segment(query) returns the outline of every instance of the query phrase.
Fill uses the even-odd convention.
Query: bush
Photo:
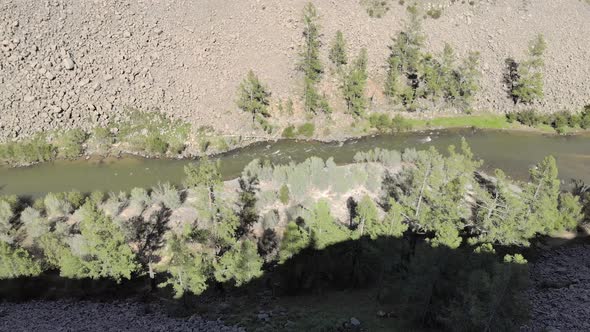
[[[407,120],[405,118],[398,114],[393,118],[391,123],[391,127],[394,132],[401,132],[408,131],[412,129],[412,124]]]
[[[382,113],[380,114],[371,114],[369,117],[369,123],[371,127],[376,129],[380,132],[387,132],[391,130],[391,127],[392,123],[391,118],[386,114]]]
[[[280,189],[279,192],[279,198],[282,204],[286,205],[289,203],[290,199],[290,192],[288,186],[285,184],[283,184]]]
[[[46,142],[45,137],[40,136],[30,140],[0,144],[0,163],[13,165],[14,164],[31,164],[33,163],[49,161],[55,158],[56,154],[56,147]]]
[[[568,112],[558,112],[560,113],[556,113],[551,116],[550,125],[555,129],[559,131],[560,131],[569,126],[569,124],[571,116]]]
[[[165,154],[168,149],[168,145],[162,138],[159,134],[151,134],[146,138],[145,143],[145,149],[148,153],[152,154],[156,154],[160,155]]]
[[[529,110],[522,111],[516,114],[516,117],[517,121],[524,125],[528,126],[533,127],[540,125],[543,121],[542,117],[534,110],[533,109],[529,109]]]
[[[431,18],[436,19],[440,18],[442,14],[442,9],[438,8],[432,8],[428,10],[426,14],[431,17]]]
[[[44,200],[44,204],[48,218],[52,219],[53,218],[65,216],[70,213],[73,209],[71,204],[60,197],[60,195],[52,193],[48,193]]]
[[[292,125],[290,125],[283,130],[282,137],[284,138],[291,139],[296,137],[296,131],[294,126]]]
[[[373,18],[381,18],[389,9],[389,3],[388,5],[389,0],[362,0],[361,3],[365,8],[368,15]]]
[[[590,129],[590,105],[586,105],[583,112],[581,113],[580,118],[580,127],[583,129]]]
[[[315,129],[315,125],[312,123],[306,123],[298,127],[298,134],[309,138],[313,136]]]
[[[55,145],[57,146],[58,153],[58,157],[63,158],[71,159],[79,157],[83,151],[83,145],[87,138],[87,134],[83,131],[79,129],[75,129],[59,133],[58,132],[58,137],[55,141]]]
[[[180,195],[178,191],[174,186],[167,182],[163,184],[158,184],[153,190],[151,196],[154,202],[160,202],[166,207],[170,209],[176,209],[181,206],[181,202]]]

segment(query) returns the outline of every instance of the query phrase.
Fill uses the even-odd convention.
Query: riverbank
[[[189,125],[178,120],[172,120],[160,114],[151,114],[132,111],[125,120],[117,125],[96,128],[88,132],[78,130],[55,132],[37,136],[31,139],[0,144],[0,164],[9,167],[23,167],[45,162],[60,160],[119,158],[129,155],[153,159],[190,160],[206,155],[213,156],[234,152],[253,144],[270,143],[285,139],[293,139],[302,141],[327,143],[344,142],[370,136],[409,133],[420,133],[426,131],[468,128],[488,130],[501,130],[505,132],[526,132],[547,135],[588,135],[590,131],[579,128],[569,128],[566,132],[559,133],[549,125],[543,125],[532,127],[509,121],[506,116],[484,113],[476,115],[442,116],[429,119],[403,118],[397,117],[393,119],[404,123],[391,125],[385,129],[370,127],[367,120],[365,126],[356,126],[353,130],[341,131],[341,135],[321,135],[325,128],[312,128],[310,135],[290,135],[286,138],[275,135],[255,136],[224,136],[215,132],[210,128],[199,128],[195,130]]]
[[[528,169],[548,155],[555,155],[560,171],[560,178],[565,185],[572,179],[580,179],[590,184],[590,175],[585,167],[590,159],[588,148],[589,137],[580,135],[566,136],[542,134],[526,131],[485,130],[466,128],[462,129],[434,130],[393,134],[367,136],[340,141],[325,142],[298,140],[285,140],[267,141],[250,144],[246,147],[217,155],[215,158],[221,162],[221,171],[224,179],[237,178],[244,166],[254,159],[268,160],[275,163],[287,164],[291,162],[300,162],[310,157],[315,156],[326,159],[332,156],[337,164],[352,163],[355,153],[371,150],[375,148],[403,150],[410,147],[420,150],[435,147],[445,152],[449,144],[459,146],[462,136],[468,141],[477,157],[485,160],[484,169],[488,172],[493,172],[495,168],[504,169],[510,177],[520,180],[527,180],[529,176]],[[30,195],[35,197],[50,192],[61,192],[73,190],[84,192],[99,190],[110,192],[128,191],[135,187],[151,187],[163,182],[180,184],[184,166],[194,162],[192,159],[149,159],[125,155],[120,157],[80,159],[71,161],[65,160],[39,164],[31,167],[12,168],[0,167],[0,194]],[[428,135],[432,139],[427,142]]]

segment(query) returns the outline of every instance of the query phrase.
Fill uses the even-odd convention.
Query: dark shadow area
[[[109,280],[76,280],[61,278],[54,271],[35,278],[22,278],[0,281],[0,298],[11,301],[23,301],[35,299],[57,299],[66,298],[104,301],[129,298],[150,300],[165,299],[170,313],[177,315],[190,314],[205,304],[215,307],[216,303],[231,303],[230,298],[245,297],[255,306],[269,299],[302,298],[321,295],[327,301],[334,292],[360,290],[363,299],[380,308],[378,318],[380,326],[457,331],[485,330],[496,331],[512,330],[527,319],[527,303],[523,292],[527,286],[527,265],[502,261],[504,251],[514,253],[514,248],[476,248],[468,245],[454,250],[444,247],[433,248],[424,239],[407,233],[403,238],[384,237],[373,240],[367,237],[331,245],[322,250],[313,249],[313,244],[281,264],[267,265],[263,276],[241,287],[211,283],[207,291],[200,296],[186,295],[178,300],[173,300],[171,290],[153,287],[165,278],[162,274],[157,274],[153,283],[148,276],[139,276],[119,284]],[[357,306],[352,299],[349,303],[334,303],[334,309]],[[274,236],[268,234],[266,242],[273,243]],[[334,322],[326,319],[325,324],[333,327]],[[245,309],[228,307],[229,312]]]

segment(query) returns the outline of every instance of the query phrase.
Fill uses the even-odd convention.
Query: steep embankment
[[[89,127],[116,121],[124,106],[150,110],[158,109],[188,121],[197,127],[207,125],[228,134],[263,132],[250,126],[250,117],[237,111],[235,105],[236,88],[249,69],[253,69],[273,92],[273,103],[292,97],[298,110],[301,91],[301,76],[296,70],[302,35],[301,13],[305,0],[275,2],[266,0],[222,1],[217,0],[181,1],[63,1],[1,0],[0,8],[0,139],[28,135],[36,131],[75,126]],[[543,33],[549,43],[546,57],[545,100],[538,108],[548,111],[577,109],[590,101],[590,67],[586,61],[590,56],[590,7],[583,1],[571,0],[547,1],[479,0],[471,4],[438,0],[433,3],[448,5],[439,19],[425,19],[424,30],[427,35],[426,48],[438,53],[448,41],[461,57],[471,50],[481,51],[482,90],[475,104],[477,110],[507,111],[513,108],[503,89],[502,76],[505,57],[523,58],[527,43],[536,34]],[[336,30],[342,30],[348,40],[350,53],[355,54],[362,46],[368,48],[370,80],[367,94],[374,97],[374,108],[378,110],[390,107],[381,93],[389,40],[404,24],[406,10],[396,1],[390,1],[391,9],[383,18],[370,18],[359,1],[315,0],[321,19],[324,63],[327,63],[328,46]],[[321,86],[337,111],[345,107],[337,91],[338,82],[334,75],[327,74]],[[338,123],[351,119],[338,112],[333,116]],[[303,120],[303,114],[296,112],[295,118],[287,121]]]
[[[219,321],[208,321],[196,316],[186,319],[168,317],[163,313],[165,309],[154,304],[143,304],[136,302],[120,302],[104,303],[80,301],[73,302],[63,301],[34,301],[22,303],[0,303],[0,315],[3,319],[0,323],[0,330],[7,331],[112,331],[199,331],[234,332],[245,331],[241,328],[227,326]]]
[[[588,304],[590,300],[590,245],[580,245],[578,246],[552,249],[541,252],[539,260],[532,264],[531,273],[532,284],[528,293],[531,303],[531,321],[526,327],[525,331],[586,331],[590,329],[588,318],[590,311]]]

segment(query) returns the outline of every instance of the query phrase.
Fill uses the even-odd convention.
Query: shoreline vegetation
[[[170,119],[160,113],[145,113],[137,111],[129,111],[127,120],[105,128],[100,127],[88,132],[81,130],[57,131],[13,142],[0,143],[0,167],[23,167],[50,161],[97,158],[126,155],[124,154],[150,158],[190,159],[230,152],[254,143],[284,139],[311,140],[326,142],[335,142],[375,135],[463,128],[483,129],[558,135],[584,135],[590,132],[590,106],[586,106],[583,112],[572,115],[568,113],[559,113],[552,115],[543,115],[530,111],[500,115],[489,113],[469,115],[459,115],[439,116],[429,119],[420,119],[408,118],[398,115],[392,118],[383,113],[370,116],[365,122],[354,125],[340,137],[331,136],[323,137],[313,134],[323,129],[316,130],[311,122],[296,127],[288,126],[280,137],[270,135],[253,137],[243,136],[227,136],[217,133],[211,128],[199,128],[193,131],[189,124]]]
[[[0,197],[0,279],[35,277],[49,271],[59,271],[60,278],[110,280],[117,283],[143,278],[160,287],[163,296],[177,299],[209,292],[220,292],[251,288],[257,292],[267,290],[272,285],[275,295],[303,294],[335,289],[371,289],[377,292],[376,304],[398,315],[387,323],[408,327],[453,330],[461,323],[465,330],[502,330],[516,328],[527,321],[528,316],[525,293],[528,283],[528,263],[522,254],[540,236],[577,228],[588,222],[590,211],[590,189],[581,183],[573,192],[561,191],[555,159],[549,156],[530,169],[530,179],[525,182],[511,180],[499,169],[491,177],[478,171],[484,162],[475,158],[464,139],[461,146],[442,153],[433,148],[423,151],[408,149],[402,152],[379,149],[356,153],[353,164],[338,166],[330,159],[310,158],[299,164],[273,164],[260,160],[253,160],[236,180],[222,182],[218,163],[205,159],[200,163],[186,166],[184,185],[178,188],[166,183],[119,193],[50,193],[36,200],[12,196]],[[464,306],[478,309],[465,314]],[[334,324],[320,319],[319,324]]]

